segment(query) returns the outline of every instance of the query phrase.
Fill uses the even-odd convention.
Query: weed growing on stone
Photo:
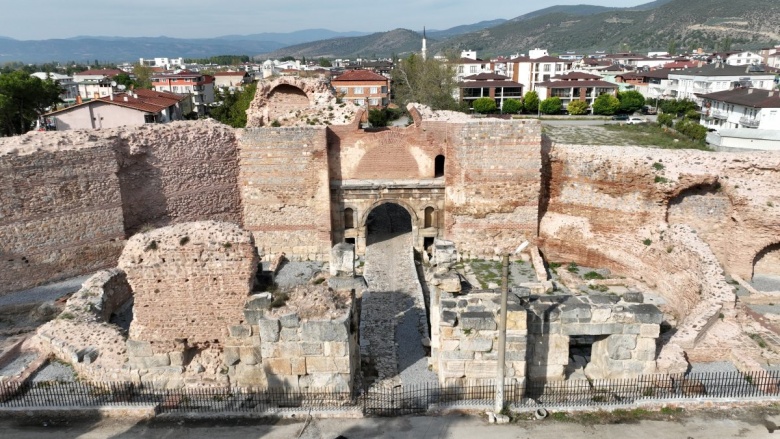
[[[589,285],[588,287],[589,289],[601,292],[607,292],[609,289],[609,287],[605,285]]]
[[[657,183],[667,183],[670,181],[664,177],[656,175],[654,179],[654,182]]]
[[[190,242],[190,238],[188,236],[184,236],[179,240],[179,244],[182,246],[185,245]]]
[[[584,279],[589,280],[600,280],[604,279],[604,276],[594,271],[586,272],[583,276]]]
[[[71,320],[75,318],[75,317],[72,313],[68,312],[64,312],[59,315],[59,318],[66,320]]]
[[[660,171],[664,169],[665,167],[664,165],[658,162],[657,162],[652,165],[652,166],[655,170]]]
[[[763,349],[767,348],[767,345],[763,338],[758,334],[754,333],[749,334],[749,336],[753,341],[754,341]]]
[[[281,292],[277,294],[274,294],[273,299],[270,305],[271,308],[279,308],[285,306],[285,305],[289,299],[289,296],[285,293]]]
[[[579,272],[579,268],[577,264],[575,262],[571,262],[568,264],[567,271],[568,271],[572,273],[577,273]]]
[[[157,242],[153,240],[146,246],[145,251],[153,250],[157,250],[158,246],[157,247]]]
[[[670,246],[672,245],[668,246],[667,247],[666,249],[667,253],[672,253],[673,249],[674,251],[674,246]]]
[[[230,249],[232,246],[233,245],[229,242],[225,242],[224,244],[223,242],[223,247],[226,249]]]
[[[641,242],[646,246],[648,246],[652,244],[652,240],[648,239],[646,239]]]

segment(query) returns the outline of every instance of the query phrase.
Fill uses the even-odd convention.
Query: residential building
[[[189,96],[140,89],[122,93],[115,93],[47,114],[46,119],[58,130],[111,128],[121,126],[136,126],[148,123],[163,123],[182,119]]]
[[[151,67],[160,67],[166,70],[170,70],[178,68],[185,68],[184,58],[177,58],[155,57],[157,58],[150,59],[140,58],[139,64]]]
[[[479,74],[465,77],[463,82],[459,82],[459,89],[460,101],[468,103],[469,108],[473,108],[473,101],[480,98],[487,97],[494,99],[498,108],[503,109],[504,102],[508,99],[514,99],[521,100],[523,95],[523,85],[514,81],[510,81],[508,77],[491,73],[481,73]]]
[[[459,59],[453,62],[452,65],[455,71],[455,78],[457,82],[464,82],[465,77],[485,73],[493,73],[492,65],[490,61],[480,59],[475,56],[476,52],[470,51],[464,51],[464,54],[469,55],[475,54],[473,58],[463,56]]]
[[[764,58],[759,54],[754,52],[748,51],[744,51],[731,54],[724,59],[725,63],[729,65],[737,66],[744,65],[758,65],[764,63]]]
[[[571,77],[571,75],[562,76],[557,78],[551,78],[551,80],[537,83],[536,88],[540,101],[552,97],[556,97],[560,98],[564,111],[572,101],[577,100],[586,102],[590,109],[595,100],[602,94],[616,94],[619,86],[615,84],[598,79],[594,79],[590,78],[591,75],[582,79],[559,79],[562,78]]]
[[[547,55],[547,51],[540,49],[529,50],[529,57],[521,56],[511,59],[507,64],[507,75],[511,80],[522,84],[525,91],[529,91],[536,90],[536,85],[540,83],[549,81],[553,76],[564,75],[570,71],[575,61],[569,60],[565,60]]]
[[[614,76],[616,83],[626,83],[632,85],[636,91],[638,91],[647,98],[662,99],[671,97],[671,88],[668,76],[674,70],[668,69],[656,69],[656,70],[633,72],[620,73]]]
[[[158,91],[181,94],[187,94],[191,97],[193,111],[200,117],[204,116],[208,113],[207,106],[214,102],[214,76],[206,75],[196,72],[182,71],[177,73],[157,74],[152,76],[151,80],[154,91]]]
[[[780,91],[741,87],[735,89],[700,95],[702,106],[701,124],[710,129],[718,130],[723,129],[738,129],[743,128],[767,130],[780,130]]]
[[[345,101],[351,101],[360,106],[367,105],[373,107],[387,106],[389,102],[389,79],[376,73],[366,70],[351,70],[331,79],[331,85],[339,96]]]
[[[73,77],[53,72],[36,72],[31,74],[31,76],[35,76],[44,81],[48,79],[52,80],[64,90],[60,95],[60,99],[67,104],[71,104],[75,103],[79,94],[79,89],[78,84],[74,81]]]
[[[93,99],[110,95],[114,90],[115,84],[112,79],[123,72],[117,69],[99,69],[95,70],[89,70],[73,74],[73,81],[77,84],[79,96],[84,100]]]
[[[227,71],[225,72],[218,72],[214,74],[214,86],[217,87],[232,90],[241,90],[247,84],[252,83],[252,77],[248,72],[244,71],[233,72]]]
[[[671,97],[682,99],[691,99],[701,106],[701,100],[698,95],[730,90],[738,86],[767,90],[775,88],[775,73],[766,70],[764,66],[747,65],[743,66],[732,66],[721,62],[707,65],[701,64],[695,68],[671,72],[668,74],[670,93]]]

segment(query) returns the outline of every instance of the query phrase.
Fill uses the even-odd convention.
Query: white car
[[[628,124],[637,124],[646,123],[647,121],[646,119],[638,117],[631,117],[625,122]]]

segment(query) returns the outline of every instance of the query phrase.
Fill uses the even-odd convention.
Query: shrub
[[[672,126],[674,122],[674,118],[671,114],[663,113],[658,115],[657,122],[659,126],[663,126],[670,127]]]
[[[664,177],[656,175],[654,179],[654,182],[657,183],[667,183],[669,180]]]
[[[281,127],[281,125],[278,120],[274,120],[271,124],[272,127]]]
[[[706,127],[703,126],[696,122],[685,118],[680,120],[676,123],[674,127],[678,132],[691,138],[698,141],[703,141],[706,137],[707,131]]]
[[[567,271],[574,273],[578,273],[579,271],[578,265],[574,262],[571,262],[568,264]]]
[[[640,109],[644,106],[645,102],[645,98],[640,92],[633,90],[618,93],[617,97],[620,102],[620,110],[627,113],[632,113]]]
[[[642,241],[645,246],[648,246],[652,244],[652,240],[650,239],[646,239]]]
[[[473,103],[473,109],[477,112],[483,114],[491,113],[496,111],[497,107],[495,100],[491,98],[486,97],[476,99]]]
[[[179,241],[180,245],[186,245],[190,240],[191,239],[187,236],[183,236]]]
[[[660,171],[664,169],[666,167],[661,163],[657,162],[652,165],[652,166],[655,170]]]
[[[503,102],[503,107],[502,109],[503,113],[515,114],[521,111],[523,107],[521,101],[516,99],[508,99]]]
[[[525,112],[532,113],[537,113],[539,106],[539,99],[537,91],[529,91],[524,95],[523,102],[523,108]]]
[[[551,97],[546,99],[540,103],[540,112],[544,114],[556,114],[560,112],[562,108],[561,101],[559,97]]]
[[[145,251],[154,250],[158,249],[157,242],[153,240],[146,246]]]
[[[583,101],[576,100],[569,103],[567,107],[567,110],[570,115],[583,115],[587,113],[588,109],[588,104]]]
[[[379,109],[370,109],[369,111],[368,120],[371,125],[375,127],[383,127],[387,125],[387,118],[383,110]]]
[[[583,276],[584,279],[589,280],[600,280],[604,279],[604,276],[594,271],[586,272]]]
[[[594,114],[603,115],[614,115],[620,108],[620,102],[615,96],[605,93],[596,98],[592,106]]]

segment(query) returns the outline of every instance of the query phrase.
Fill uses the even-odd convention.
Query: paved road
[[[741,416],[725,410],[719,413],[693,416],[680,421],[647,421],[602,425],[587,425],[549,420],[539,421],[525,421],[515,424],[503,425],[487,424],[482,418],[467,416],[418,417],[314,420],[310,422],[270,420],[210,420],[206,419],[182,421],[159,419],[139,422],[122,419],[87,420],[38,418],[30,421],[23,416],[0,419],[0,437],[19,439],[48,439],[77,438],[81,439],[114,438],[149,438],[182,439],[186,438],[233,439],[366,439],[370,438],[405,439],[413,438],[436,439],[470,439],[479,438],[502,439],[553,439],[576,438],[617,439],[711,439],[734,438],[771,438],[778,418],[759,415]]]

